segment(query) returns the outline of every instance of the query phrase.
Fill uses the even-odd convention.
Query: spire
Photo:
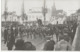
[[[55,0],[54,0],[52,8],[52,16],[55,16],[56,15],[56,11]]]
[[[53,2],[53,4],[52,9],[55,10],[56,10],[55,1],[55,0]]]

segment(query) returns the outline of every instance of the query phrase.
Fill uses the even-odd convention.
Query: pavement
[[[26,35],[23,37],[24,41],[28,41],[32,42],[33,45],[36,46],[37,51],[38,50],[42,50],[46,41],[46,38],[42,38],[38,37],[34,39],[28,38],[27,37]],[[1,41],[2,39],[1,44],[1,50],[7,50],[6,44],[4,44],[4,39],[2,37]],[[14,45],[13,49],[13,51],[15,47]],[[16,39],[17,40],[19,37]]]
[[[4,44],[4,40],[2,36],[1,39],[1,50],[7,50],[6,44]]]

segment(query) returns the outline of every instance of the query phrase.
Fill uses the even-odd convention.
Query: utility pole
[[[46,17],[47,9],[45,5],[46,4],[46,0],[44,0],[44,4],[42,10],[42,11],[44,18],[44,23],[45,25]]]
[[[45,0],[44,1],[43,11],[44,21],[44,25],[45,23],[46,18],[44,17],[46,17],[45,12]]]
[[[24,23],[24,0],[23,0],[22,5],[22,19]]]
[[[5,18],[5,24],[6,24],[7,12],[7,0],[5,0],[5,8],[4,6],[5,10],[4,12]]]

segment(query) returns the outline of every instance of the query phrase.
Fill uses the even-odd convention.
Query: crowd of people
[[[46,38],[47,36],[51,36],[51,37],[48,42],[47,40],[46,43],[44,45],[43,50],[71,50],[72,47],[71,46],[72,42],[74,38],[77,26],[77,24],[75,23],[72,25],[64,25],[66,26],[62,25],[57,25],[45,26],[45,29],[44,27],[40,27],[36,28],[38,27],[34,28],[29,28],[15,27],[9,26],[11,27],[5,27],[4,34],[4,45],[5,43],[8,49],[9,50],[13,50],[13,48],[15,44],[15,49],[14,50],[36,50],[36,46],[31,43],[33,42],[23,42],[25,41],[21,38],[25,35],[28,36],[25,38],[29,38],[29,37],[33,38],[37,38],[37,36],[41,38],[42,40],[42,38]],[[53,36],[55,33],[57,41],[54,41]],[[16,40],[17,37],[20,37],[20,39]]]

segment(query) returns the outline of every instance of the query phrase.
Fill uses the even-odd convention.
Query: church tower
[[[54,1],[53,3],[51,15],[52,17],[56,15],[56,11],[55,0]]]
[[[52,10],[55,11],[56,10],[55,1],[53,3]]]

